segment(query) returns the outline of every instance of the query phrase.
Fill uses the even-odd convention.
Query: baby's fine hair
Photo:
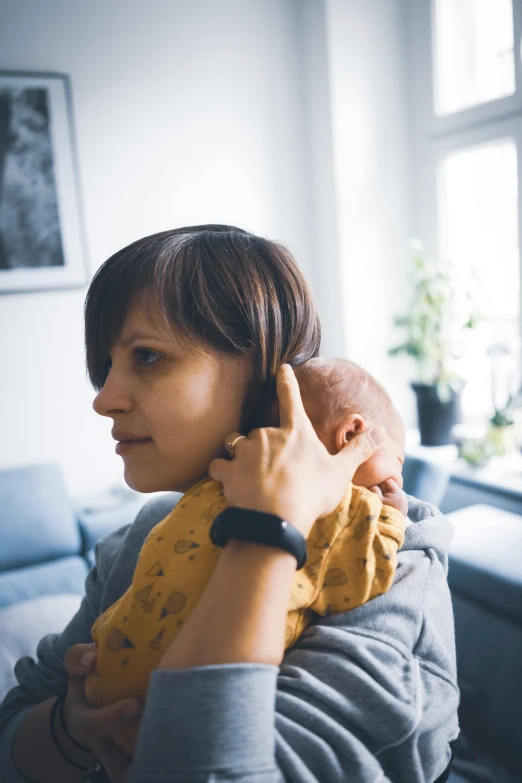
[[[402,420],[388,392],[367,370],[347,359],[316,357],[295,368],[296,374],[305,406],[314,426],[326,432],[341,422],[344,416],[357,413],[364,418],[367,427],[382,426],[391,437],[402,439],[404,435],[404,428]]]

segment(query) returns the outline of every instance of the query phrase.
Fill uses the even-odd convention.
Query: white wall
[[[407,424],[413,423],[413,395],[408,386],[410,364],[402,359],[389,359],[387,351],[398,337],[392,333],[393,316],[407,305],[407,270],[410,234],[408,97],[406,91],[407,45],[404,0],[326,0],[326,14],[332,114],[334,171],[337,191],[337,221],[339,228],[340,264],[346,355],[364,366],[383,382],[396,402]]]
[[[310,248],[312,256],[313,283],[321,316],[322,332],[321,354],[340,357],[346,356],[347,348],[342,288],[341,284],[340,227],[338,219],[336,168],[337,162],[334,157],[333,119],[335,108],[331,82],[329,29],[327,29],[326,4],[323,0],[298,0],[299,39],[302,65],[304,143],[306,151],[305,162],[308,186],[306,190],[308,210],[312,218],[310,224]]]
[[[140,236],[171,227],[206,222],[229,222],[282,241],[293,251],[311,284],[311,223],[307,191],[303,126],[303,92],[296,4],[293,0],[157,0],[148,5],[138,0],[91,0],[87,3],[52,0],[3,0],[0,30],[0,67],[9,70],[44,70],[66,72],[71,75],[82,196],[91,274],[113,252]],[[0,296],[0,326],[2,362],[2,403],[0,407],[0,466],[17,465],[54,459],[62,463],[69,491],[75,495],[121,482],[121,460],[113,452],[109,420],[103,420],[90,409],[94,393],[85,380],[81,313],[86,290]]]

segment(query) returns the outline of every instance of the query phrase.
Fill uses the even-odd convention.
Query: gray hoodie
[[[129,783],[281,783],[288,780],[297,783],[433,783],[443,774],[451,758],[450,742],[458,736],[456,665],[452,606],[447,581],[447,552],[452,533],[451,524],[433,507],[409,497],[409,524],[399,556],[396,578],[390,591],[351,611],[323,617],[308,628],[280,665],[243,663],[202,666],[181,670],[153,672]],[[0,708],[0,778],[11,783],[24,783],[10,760],[13,735],[22,719],[38,703],[67,689],[63,658],[70,645],[92,642],[90,631],[95,619],[122,595],[130,585],[139,553],[149,531],[168,514],[181,495],[169,492],[147,502],[133,523],[104,538],[95,548],[96,564],[85,580],[86,594],[78,612],[61,635],[49,634],[38,643],[38,663],[26,656],[18,661],[14,670],[20,686],[11,689]]]

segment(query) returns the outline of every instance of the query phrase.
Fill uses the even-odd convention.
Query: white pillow
[[[19,602],[0,610],[0,703],[11,688],[17,684],[14,672],[15,663],[23,656],[30,656],[36,660],[36,648],[41,638],[49,633],[60,633],[79,609],[82,599],[81,594],[63,593],[54,595],[43,596]]]

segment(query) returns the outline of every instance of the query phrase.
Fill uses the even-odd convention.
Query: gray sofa
[[[68,496],[59,464],[50,463],[0,471],[0,702],[8,690],[16,683],[13,671],[14,663],[25,654],[35,657],[37,643],[45,633],[60,632],[76,612],[84,592],[85,578],[94,562],[94,547],[96,542],[112,531],[132,522],[147,498],[131,491],[119,497],[93,498],[96,505],[76,507]]]
[[[463,741],[453,769],[466,781],[481,783],[521,783],[522,774],[522,517],[487,505],[474,505],[449,514],[455,526],[455,534],[450,551],[449,582],[454,606],[459,684],[461,692],[460,719]]]

